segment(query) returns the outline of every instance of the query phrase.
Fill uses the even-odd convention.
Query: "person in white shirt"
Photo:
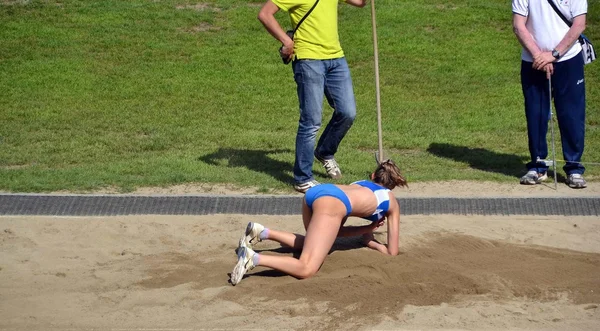
[[[566,183],[570,188],[585,188],[586,184],[583,175],[585,168],[580,161],[584,150],[585,126],[585,109],[586,105],[584,71],[584,62],[578,38],[586,28],[587,0],[512,0],[513,30],[523,48],[521,58],[521,82],[524,98],[528,137],[528,142],[531,160],[526,166],[528,171],[520,180],[521,184],[530,185],[538,184],[547,178],[548,165],[544,161],[548,155],[548,148],[546,138],[550,113],[550,89],[554,98],[554,105],[559,126],[564,159],[566,163],[563,168],[567,176]],[[566,24],[552,7],[549,1],[553,2],[567,20],[572,22],[571,28]]]

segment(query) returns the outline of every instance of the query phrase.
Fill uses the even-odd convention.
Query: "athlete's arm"
[[[392,192],[389,192],[390,198],[390,207],[388,211],[387,220],[387,253],[394,256],[399,254],[399,241],[400,219],[400,207],[397,201]]]
[[[383,225],[383,219],[377,222],[373,222],[370,224],[362,226],[341,226],[338,233],[338,237],[346,237],[357,236],[366,234],[371,233],[380,226]]]
[[[368,247],[388,255],[399,255],[399,222],[400,208],[397,201],[390,191],[390,207],[386,216],[387,220],[387,233],[388,231],[387,246],[375,240],[372,231],[363,235],[363,243]],[[383,220],[381,220],[379,225],[383,225]]]
[[[388,251],[387,247],[383,244],[377,241],[374,237],[373,232],[368,232],[370,233],[363,234],[363,243],[368,247],[375,250],[387,255]]]
[[[345,2],[348,4],[358,7],[364,7],[366,4],[366,0],[346,0]]]

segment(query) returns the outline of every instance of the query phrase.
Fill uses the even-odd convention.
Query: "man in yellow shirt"
[[[310,188],[319,184],[314,178],[312,173],[313,159],[315,158],[323,164],[329,176],[335,179],[341,178],[341,171],[334,157],[340,143],[352,125],[356,114],[356,108],[350,72],[339,41],[338,28],[338,3],[343,2],[358,7],[364,7],[367,0],[267,0],[258,14],[258,18],[272,36],[282,43],[281,56],[292,61],[292,67],[296,83],[300,109],[300,117],[296,140],[296,153],[294,167],[294,188],[298,191],[304,193]],[[292,39],[284,31],[274,16],[279,10],[288,12],[294,28],[314,5],[314,8],[297,29]],[[316,135],[321,126],[323,98],[324,94],[334,111],[317,144]]]

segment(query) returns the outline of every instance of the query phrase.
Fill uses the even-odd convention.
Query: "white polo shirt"
[[[547,0],[512,0],[512,12],[516,14],[527,17],[526,26],[539,48],[544,51],[550,51],[555,48],[568,32],[569,28],[563,20],[557,14]],[[568,21],[572,21],[574,17],[587,13],[587,0],[552,0]],[[574,58],[582,49],[578,41],[557,61],[559,62]],[[533,56],[523,47],[522,56],[523,61],[533,62]]]

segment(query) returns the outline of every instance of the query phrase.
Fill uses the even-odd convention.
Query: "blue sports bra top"
[[[351,184],[357,184],[364,187],[368,188],[375,194],[377,201],[377,207],[375,211],[371,216],[362,218],[375,222],[383,218],[389,209],[390,206],[389,201],[389,192],[390,190],[377,184],[367,180],[360,180]]]

